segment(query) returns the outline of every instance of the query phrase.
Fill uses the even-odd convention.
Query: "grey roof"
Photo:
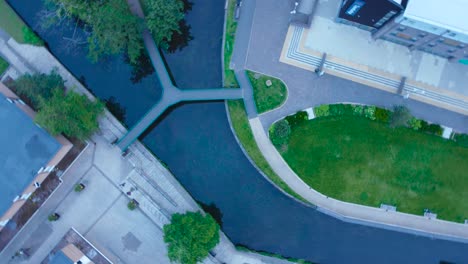
[[[461,33],[468,34],[468,19],[466,19],[468,4],[468,0],[450,0],[446,1],[434,0],[409,0],[404,13],[405,17],[420,21],[457,32]]]
[[[40,168],[48,163],[61,146],[57,141],[44,130],[36,125],[31,118],[15,105],[7,101],[4,95],[0,94],[0,195],[0,215],[4,214],[12,204],[14,198],[22,193],[27,186],[31,183]]]
[[[53,255],[49,261],[49,264],[73,264],[74,262],[67,257],[62,251],[58,251],[55,255]]]

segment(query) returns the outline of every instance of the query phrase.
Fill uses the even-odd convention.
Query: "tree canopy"
[[[145,0],[143,1],[145,12],[145,17],[147,26],[151,33],[157,45],[165,49],[169,48],[169,43],[171,40],[174,32],[181,33],[179,24],[184,18],[184,3],[180,0]]]
[[[210,250],[216,246],[219,242],[219,226],[210,214],[203,215],[199,212],[188,212],[184,214],[179,214],[177,213],[172,216],[171,223],[164,226],[164,240],[168,245],[168,256],[171,261],[176,261],[182,264],[195,264],[208,256]]]
[[[57,88],[64,90],[64,82],[60,75],[54,71],[49,74],[34,74],[32,75],[28,74],[20,76],[18,79],[14,80],[11,86],[19,96],[27,98],[28,104],[35,109],[38,110],[40,102],[44,99],[47,100],[52,96],[52,91]]]
[[[40,109],[36,117],[36,121],[39,125],[44,126],[52,135],[57,135],[62,133],[68,136],[83,140],[87,138],[97,131],[99,127],[97,119],[103,110],[103,105],[100,101],[95,102],[91,102],[88,98],[73,91],[66,93],[60,89],[54,89],[51,98],[42,101]]]
[[[92,102],[85,96],[72,91],[65,92],[64,80],[57,72],[53,71],[49,74],[42,74],[24,75],[15,80],[10,84],[13,89],[19,95],[38,112],[36,116],[36,122],[48,130],[51,134],[56,135],[62,133],[70,137],[74,137],[83,140],[87,138],[98,129],[98,116],[102,113],[104,106],[100,101]]]
[[[96,63],[101,57],[118,54],[125,52],[129,57],[131,62],[136,62],[143,48],[143,43],[141,37],[143,22],[136,16],[132,14],[125,0],[103,0],[99,1],[79,0],[48,0],[53,3],[56,9],[56,13],[59,18],[64,16],[82,21],[91,32],[88,38],[89,58]]]
[[[158,46],[167,49],[174,33],[180,33],[180,26],[179,22],[183,20],[185,8],[184,3],[180,0],[147,0],[141,1],[145,10],[145,19],[144,21],[132,13],[126,0],[100,0],[96,1],[84,0],[47,0],[55,10],[56,17],[60,19],[65,17],[82,21],[86,31],[90,32],[87,40],[90,59],[94,62],[105,56],[125,53],[133,65],[137,62],[143,51],[142,30],[146,27],[150,30]],[[44,21],[44,24],[51,24],[50,21]]]

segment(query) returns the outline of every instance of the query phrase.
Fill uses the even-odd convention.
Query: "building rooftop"
[[[405,17],[416,20],[461,33],[468,34],[468,19],[466,19],[466,11],[468,7],[468,0],[452,0],[448,1],[432,0],[409,0],[404,13]]]
[[[15,197],[21,194],[24,190],[32,181],[41,167],[45,166],[48,162],[57,152],[61,146],[58,141],[41,128],[36,125],[31,118],[27,115],[13,103],[9,102],[4,95],[0,93],[0,122],[2,129],[0,129],[0,212],[0,216],[4,214],[10,207]]]
[[[49,264],[74,264],[74,262],[69,258],[61,251],[59,251],[54,255],[53,255],[49,262]]]

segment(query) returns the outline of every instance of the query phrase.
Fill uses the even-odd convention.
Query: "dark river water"
[[[343,222],[299,203],[284,195],[262,177],[246,159],[236,142],[229,127],[223,102],[184,104],[172,109],[146,132],[142,140],[157,156],[167,163],[173,173],[194,198],[202,203],[215,205],[222,212],[222,228],[234,243],[245,245],[253,249],[277,253],[286,256],[306,259],[320,263],[439,263],[443,261],[451,263],[468,263],[468,244],[451,242]],[[137,84],[132,82],[132,68],[125,63],[123,58],[118,57],[95,64],[90,63],[86,58],[86,51],[82,48],[66,48],[67,41],[63,38],[73,36],[74,26],[54,27],[46,31],[38,29],[39,11],[43,8],[40,0],[10,0],[9,2],[26,21],[39,32],[41,36],[48,44],[50,49],[74,75],[84,80],[90,89],[100,98],[106,99],[112,96],[126,109],[126,124],[131,127],[160,96],[161,92],[155,75],[150,75]],[[183,88],[216,87],[221,85],[221,47],[224,10],[224,0],[194,0],[193,10],[188,13],[187,18],[193,38],[183,50],[165,56],[177,85]]]

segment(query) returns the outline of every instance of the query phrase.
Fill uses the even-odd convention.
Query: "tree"
[[[62,133],[70,137],[74,137],[80,140],[84,140],[90,136],[99,129],[98,120],[98,116],[102,113],[104,105],[98,101],[92,102],[85,96],[70,90],[66,95],[62,89],[54,89],[51,97],[47,100],[42,100],[40,104],[40,110],[36,116],[36,122],[47,129],[52,135],[57,135]]]
[[[283,119],[273,124],[269,132],[271,141],[276,147],[280,147],[284,145],[288,140],[291,132],[291,128],[287,120]]]
[[[184,19],[184,3],[180,0],[143,0],[144,4],[146,24],[152,35],[157,45],[165,49],[169,49],[169,42],[171,42],[172,38],[174,32],[181,33],[180,28],[179,22]]]
[[[39,110],[41,100],[48,100],[52,95],[52,91],[57,88],[63,90],[64,88],[64,81],[61,77],[56,71],[53,71],[49,74],[39,74],[39,73],[31,75],[29,74],[24,75],[13,81],[11,85],[17,94],[22,97],[26,97],[28,102],[34,109]]]
[[[79,0],[49,0],[55,10],[56,15],[55,19],[60,19],[64,17],[71,19],[77,19],[83,22],[86,28],[88,28],[91,32],[88,38],[89,57],[94,63],[102,57],[124,53],[126,53],[132,63],[135,63],[143,50],[143,45],[141,35],[143,24],[141,20],[136,16],[132,14],[125,0],[103,0],[99,1]]]
[[[177,213],[172,216],[171,223],[164,226],[164,240],[168,245],[168,256],[171,261],[177,261],[183,264],[195,264],[201,261],[208,256],[210,250],[216,246],[219,242],[219,226],[210,214],[203,215],[199,212],[188,212],[184,214],[179,214]]]

